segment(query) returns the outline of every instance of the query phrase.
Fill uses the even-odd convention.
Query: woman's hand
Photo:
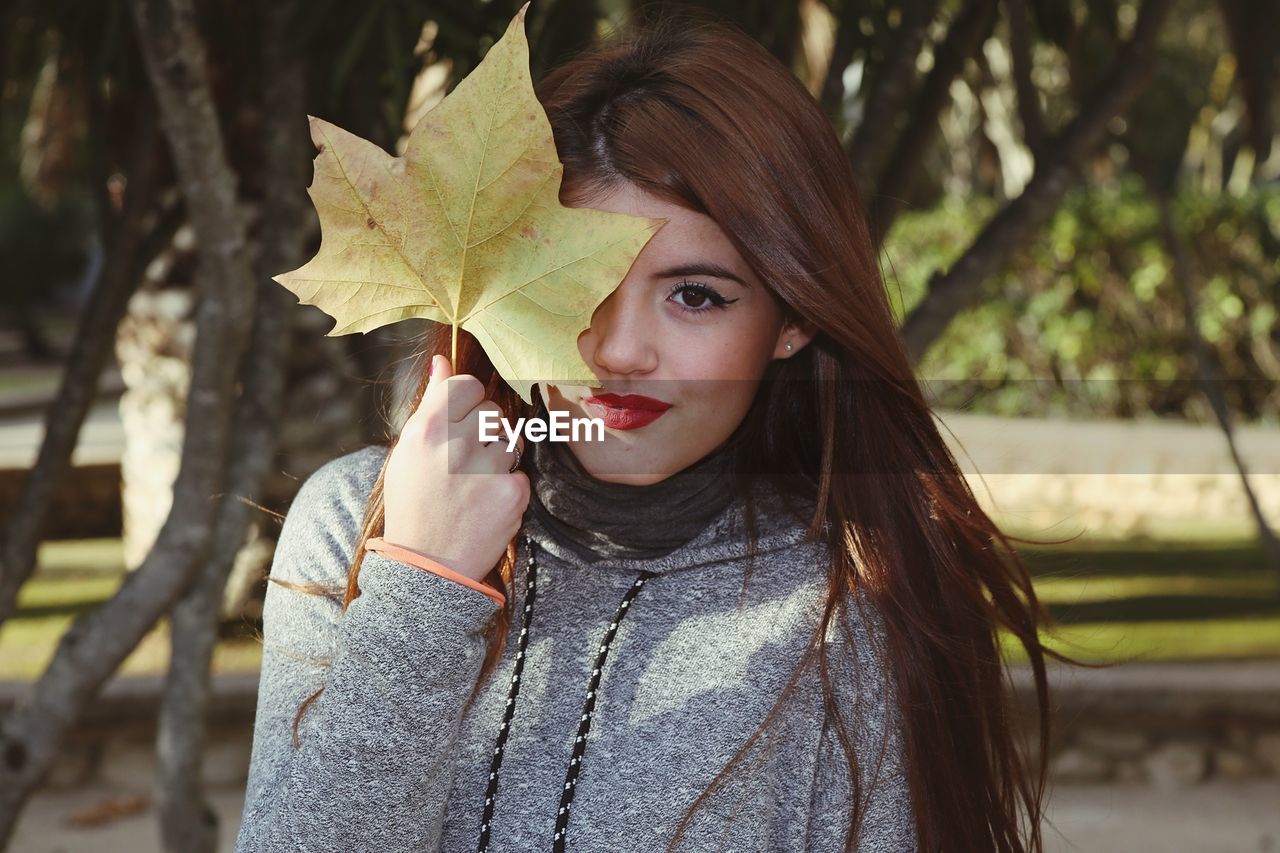
[[[485,398],[485,386],[472,374],[453,375],[449,361],[442,355],[433,355],[428,385],[420,404],[407,421],[389,459],[384,482],[385,541],[414,550],[470,578],[480,581],[492,570],[519,529],[531,493],[528,477],[521,469],[508,473],[516,455],[506,451],[506,441],[480,442],[480,411],[489,410],[503,416],[500,406]],[[523,454],[525,440],[518,438],[518,448]]]

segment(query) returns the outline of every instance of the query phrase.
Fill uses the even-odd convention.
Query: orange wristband
[[[383,554],[390,558],[454,581],[481,592],[495,601],[501,606],[505,606],[505,596],[488,584],[470,578],[416,551],[387,542],[382,536],[368,538],[365,546],[366,550]]]

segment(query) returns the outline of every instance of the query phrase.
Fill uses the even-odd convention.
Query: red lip
[[[602,393],[584,398],[585,403],[596,403],[614,408],[619,408],[645,411],[662,412],[670,408],[672,404],[646,396],[630,394],[621,396],[609,393]]]
[[[616,395],[609,392],[583,398],[584,405],[604,422],[605,427],[617,430],[632,430],[645,426],[660,417],[672,404],[642,395]]]

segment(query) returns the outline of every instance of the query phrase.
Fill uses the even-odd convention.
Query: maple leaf
[[[618,286],[649,239],[667,221],[559,204],[562,171],[549,122],[533,91],[524,28],[525,4],[476,68],[414,126],[400,158],[320,118],[308,117],[317,152],[309,194],[320,218],[322,237],[318,252],[305,266],[273,277],[306,304],[317,306],[337,320],[327,337],[366,331],[417,316],[452,326],[451,360],[455,363],[459,327],[475,336],[503,379],[529,404],[536,381],[593,385],[597,379],[578,351],[576,338],[589,327],[593,310]]]

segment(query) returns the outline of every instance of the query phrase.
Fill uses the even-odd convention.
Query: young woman
[[[432,367],[396,440],[333,459],[305,481],[282,527],[264,610],[265,647],[247,798],[236,850],[523,851],[1011,851],[1038,850],[1045,772],[1016,748],[996,631],[1003,625],[1028,651],[1038,688],[1041,755],[1049,739],[1044,654],[1036,628],[1048,620],[1008,539],[981,510],[938,432],[897,335],[849,164],[831,125],[800,83],[754,40],[727,25],[672,19],[634,29],[562,64],[537,86],[564,169],[562,203],[667,219],[578,341],[599,382],[591,387],[549,386],[547,398],[525,407],[468,335],[450,368],[448,328],[427,339]],[[478,425],[482,414],[600,416],[608,425],[604,441],[481,443]]]

